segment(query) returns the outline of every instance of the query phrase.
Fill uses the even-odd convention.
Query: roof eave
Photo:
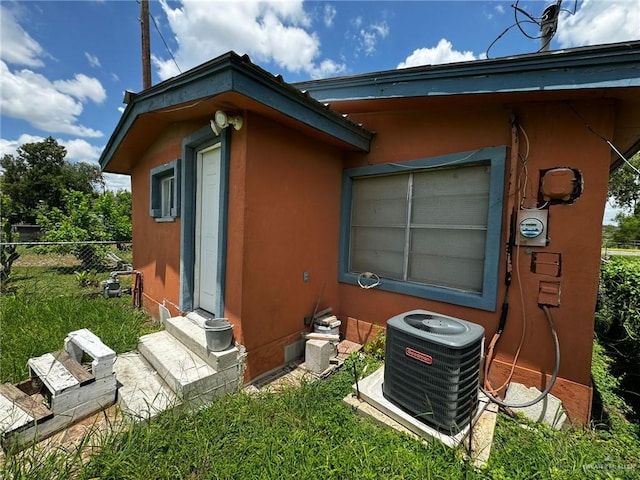
[[[345,77],[296,83],[295,87],[306,90],[320,102],[334,102],[354,100],[495,93],[630,87],[640,86],[640,42],[627,42],[616,44],[548,52],[495,59],[488,59],[440,65],[413,67]]]
[[[101,168],[105,170],[134,123],[140,115],[217,96],[226,92],[235,92],[278,111],[303,124],[325,133],[349,145],[356,150],[368,152],[373,134],[308,96],[254,65],[246,58],[231,52],[137,94],[130,94],[129,103],[125,109],[99,160]]]

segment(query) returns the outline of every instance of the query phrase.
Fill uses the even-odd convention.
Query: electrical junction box
[[[518,211],[516,229],[517,227],[516,245],[527,246],[543,247],[547,245],[548,210],[526,209]]]

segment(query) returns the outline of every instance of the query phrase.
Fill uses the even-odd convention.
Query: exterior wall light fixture
[[[215,114],[214,119],[210,120],[210,125],[212,130],[214,134],[219,135],[221,131],[231,125],[237,131],[241,129],[243,125],[243,118],[240,116],[234,116],[230,115],[223,111],[219,110]]]

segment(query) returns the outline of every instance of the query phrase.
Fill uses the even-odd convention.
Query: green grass
[[[97,284],[81,288],[74,274],[61,275],[54,267],[14,267],[12,286],[16,292],[0,295],[0,381],[14,383],[28,378],[27,360],[32,357],[62,349],[65,338],[69,332],[83,328],[87,328],[97,335],[107,345],[119,353],[135,349],[139,336],[159,329],[143,311],[134,309],[131,305],[131,297],[126,295],[120,298],[103,299]]]
[[[461,450],[448,448],[436,441],[420,442],[362,418],[341,401],[350,392],[353,381],[352,361],[361,369],[368,363],[370,373],[377,361],[372,354],[364,360],[349,359],[347,365],[326,380],[287,389],[278,394],[228,395],[193,413],[165,412],[152,421],[134,425],[124,431],[109,430],[75,448],[44,452],[36,445],[17,455],[8,455],[0,468],[0,478],[39,480],[78,479],[319,479],[527,479],[640,479],[640,444],[637,426],[627,422],[628,408],[618,395],[619,384],[608,372],[608,358],[597,344],[594,348],[593,379],[604,408],[594,427],[558,431],[520,419],[499,415],[489,464],[479,471],[464,459]],[[17,378],[22,379],[22,365],[29,356],[58,348],[68,331],[84,327],[90,328],[117,351],[133,349],[138,336],[152,328],[144,317],[127,306],[131,298],[105,300],[100,297],[83,295],[80,289],[78,295],[48,298],[33,291],[28,295],[3,296],[2,349],[3,376],[13,368]],[[42,285],[49,284],[44,273],[38,277]],[[89,443],[96,447],[88,458]]]
[[[152,421],[140,423],[121,433],[108,433],[99,440],[99,450],[83,465],[80,448],[62,455],[60,451],[43,455],[33,448],[22,457],[9,457],[4,467],[5,478],[54,480],[72,477],[80,480],[101,479],[435,479],[541,479],[636,479],[640,477],[638,436],[630,429],[615,427],[609,430],[589,429],[571,429],[556,431],[544,426],[501,415],[498,421],[489,465],[480,471],[464,460],[461,450],[447,448],[437,441],[423,443],[389,429],[376,426],[372,421],[360,417],[349,407],[342,403],[342,398],[351,391],[352,371],[348,365],[327,380],[290,388],[278,394],[242,394],[225,396],[195,413],[165,412]]]

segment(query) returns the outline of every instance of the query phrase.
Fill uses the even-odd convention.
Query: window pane
[[[405,236],[405,229],[390,227],[351,227],[351,259],[350,271],[359,273],[370,271],[387,278],[402,279]]]
[[[408,280],[422,283],[478,292],[482,292],[486,235],[486,230],[436,229],[412,229]]]
[[[490,169],[488,165],[470,166],[415,173],[413,183],[412,224],[425,225],[464,225],[485,227],[487,222]]]
[[[425,170],[405,174],[353,179],[350,251],[350,272],[370,271],[387,278],[476,292],[482,292],[490,179],[490,166],[477,164],[472,166]],[[412,184],[411,205],[411,224],[407,227],[406,220],[408,208],[408,187],[410,179]],[[409,247],[405,241],[409,228]],[[404,264],[407,257],[406,273]]]
[[[395,175],[393,176],[386,176],[362,178],[354,180],[352,192],[352,225],[362,226],[387,225],[402,226],[406,225],[407,207],[407,191],[408,175]]]
[[[172,211],[174,204],[174,176],[170,176],[161,179],[161,217],[167,217],[172,216]]]
[[[402,279],[407,215],[407,195],[409,174],[354,179],[352,194],[352,218],[350,270],[354,272],[370,271],[387,278]]]

